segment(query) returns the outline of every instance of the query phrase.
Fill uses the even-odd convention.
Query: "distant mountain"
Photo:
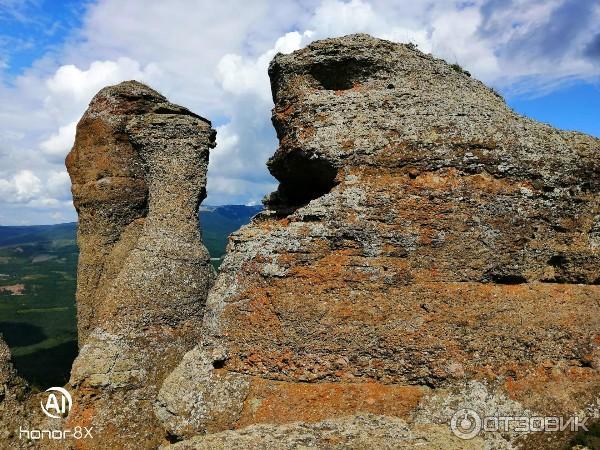
[[[212,258],[220,258],[225,253],[228,237],[230,234],[249,222],[252,217],[259,213],[263,209],[262,205],[258,206],[232,205],[224,206],[202,206],[200,209],[200,225],[202,232],[204,242]]]
[[[76,244],[76,222],[54,225],[30,226],[0,226],[0,332],[10,347],[18,370],[27,380],[40,389],[63,385],[67,380],[72,362],[77,353],[75,292],[78,251]],[[200,210],[200,221],[204,242],[211,255],[213,266],[218,267],[230,234],[249,222],[252,217],[262,210],[262,206],[228,205],[224,206],[202,206]]]
[[[228,236],[242,226],[248,223],[252,217],[262,211],[263,206],[229,205],[221,206],[200,206],[200,224],[203,236],[203,240],[213,258],[219,258],[224,254]],[[28,244],[39,244],[60,241],[75,241],[77,223],[65,223],[54,225],[19,226],[0,226],[0,247]]]
[[[49,242],[59,240],[74,240],[75,238],[77,223],[64,223],[66,224],[50,225],[26,226],[0,226],[0,247],[30,243],[34,243]]]

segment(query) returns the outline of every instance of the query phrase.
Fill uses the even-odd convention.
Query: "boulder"
[[[0,447],[13,443],[12,447],[17,448],[19,443],[15,440],[18,439],[18,426],[27,426],[29,421],[27,417],[28,409],[25,403],[30,394],[30,390],[27,384],[17,373],[13,365],[10,349],[0,334]]]
[[[197,437],[165,448],[172,450],[289,450],[310,448],[334,450],[407,450],[421,447],[430,450],[478,450],[482,448],[483,441],[479,439],[466,442],[453,435],[449,430],[437,425],[420,425],[412,428],[399,418],[367,414],[359,415],[310,423],[297,422],[278,426],[270,424],[255,425],[233,431],[226,431]]]
[[[72,184],[74,203],[79,216],[78,239],[80,250],[77,291],[78,325],[80,351],[71,371],[70,385],[74,390],[74,408],[66,423],[67,427],[94,426],[94,440],[85,443],[96,448],[99,442],[106,448],[149,448],[163,441],[164,433],[152,412],[152,402],[164,378],[200,337],[200,327],[208,291],[215,277],[209,255],[201,240],[197,215],[199,205],[206,195],[206,173],[210,148],[214,147],[216,134],[209,121],[180,106],[169,103],[165,97],[141,83],[130,81],[102,89],[93,99],[78,125],[75,144],[66,161]]]
[[[462,70],[407,46],[360,34],[315,42],[289,55],[277,54],[269,67],[274,104],[272,120],[281,144],[267,165],[280,187],[265,200],[267,210],[231,237],[227,253],[208,299],[200,341],[163,383],[155,411],[175,439],[263,424],[315,423],[361,413],[398,418],[411,425],[423,423],[447,425],[455,410],[473,407],[483,416],[499,413],[570,416],[593,404],[600,393],[600,140],[580,133],[563,131],[517,115],[497,93]],[[545,434],[540,445],[540,433],[486,433],[482,436],[498,448],[522,445],[561,448],[570,437],[565,433]]]

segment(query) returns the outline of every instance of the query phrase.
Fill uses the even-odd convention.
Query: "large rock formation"
[[[17,375],[11,360],[11,354],[9,348],[0,335],[0,448],[6,448],[5,443],[12,442],[17,438],[18,426],[26,425],[24,418],[26,409],[23,401],[29,392],[29,389],[25,381]]]
[[[161,95],[141,83],[125,82],[101,90],[94,98],[78,125],[75,145],[65,161],[71,178],[74,203],[79,215],[78,242],[80,249],[77,298],[80,348],[85,344],[90,334],[98,326],[105,328],[115,323],[133,328],[164,325],[173,326],[202,316],[205,296],[213,277],[208,254],[202,243],[197,224],[198,205],[205,196],[206,176],[209,149],[214,147],[215,134],[208,121],[184,108],[170,103]]]
[[[2,400],[9,394],[11,386],[16,375],[15,371],[12,364],[10,351],[7,345],[2,338],[2,335],[0,335],[0,400]]]
[[[161,442],[164,435],[152,412],[152,404],[162,380],[199,338],[200,326],[208,290],[215,274],[207,251],[201,242],[197,217],[198,206],[204,197],[209,150],[214,147],[215,133],[208,121],[182,107],[170,103],[160,94],[138,82],[126,82],[100,90],[78,124],[75,144],[66,161],[73,185],[74,203],[79,215],[78,241],[80,249],[77,297],[80,352],[73,366],[70,383],[76,390],[75,406],[66,426],[93,426],[95,439],[87,444],[94,448],[151,448]]]
[[[232,236],[221,271],[209,295],[200,343],[165,381],[155,410],[175,439],[264,423],[317,422],[360,412],[397,417],[413,425],[427,423],[446,424],[454,411],[466,406],[484,414],[568,415],[582,411],[600,395],[600,141],[579,133],[560,131],[513,113],[498,94],[462,71],[411,47],[359,35],[316,42],[290,55],[277,55],[269,67],[274,101],[273,120],[281,145],[267,166],[281,185],[265,202],[269,210]],[[489,447],[501,448],[516,444],[541,448],[561,447],[567,437],[554,433],[520,433],[485,433]]]
[[[311,423],[296,423],[281,425],[264,424],[251,426],[235,431],[228,431],[201,436],[170,446],[174,450],[270,450],[293,449],[361,450],[369,449],[386,450],[406,450],[420,448],[431,450],[477,450],[482,448],[482,440],[478,439],[466,442],[453,435],[448,428],[438,425],[426,424],[409,427],[403,420],[393,417],[377,416],[370,414],[361,414],[356,416]]]
[[[67,160],[79,220],[80,259],[77,294],[80,353],[74,364],[69,387],[74,406],[67,419],[44,417],[39,408],[43,394],[31,394],[13,369],[7,347],[0,339],[0,448],[155,448],[176,441],[174,448],[430,448],[563,448],[569,433],[521,433],[512,428],[462,441],[447,424],[460,408],[472,409],[482,416],[590,416],[600,394],[600,141],[581,134],[557,130],[514,114],[497,94],[461,70],[406,46],[358,35],[316,42],[290,55],[277,55],[269,68],[275,105],[272,117],[281,145],[267,165],[281,185],[266,199],[267,211],[232,236],[217,282],[197,228],[197,208],[205,194],[207,158],[216,138],[210,123],[142,84],[130,81],[100,90],[78,125],[76,142]],[[30,442],[14,433],[22,425],[30,429],[93,427],[92,439]]]

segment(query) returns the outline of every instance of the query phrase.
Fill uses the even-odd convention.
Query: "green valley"
[[[78,249],[76,243],[76,223],[54,225],[0,227],[0,332],[12,350],[15,365],[20,373],[37,389],[63,385],[67,380],[71,364],[77,353],[76,314],[75,296]],[[202,206],[200,212],[200,220],[204,242],[210,253],[213,263],[217,268],[224,253],[229,234],[238,229],[263,208],[258,206],[228,205],[224,206]]]

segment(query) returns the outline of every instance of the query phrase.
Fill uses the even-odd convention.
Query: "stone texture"
[[[205,196],[206,174],[209,148],[214,147],[215,134],[208,121],[179,106],[171,104],[161,95],[141,83],[125,82],[101,90],[94,98],[78,125],[76,141],[66,161],[71,180],[74,203],[79,215],[78,241],[81,253],[78,270],[78,326],[80,346],[84,345],[89,334],[99,325],[104,326],[115,321],[133,328],[154,325],[175,326],[191,317],[201,317],[204,306],[204,297],[213,277],[208,261],[208,253],[202,244],[196,221],[198,205]]]
[[[9,391],[9,387],[15,375],[14,370],[12,366],[11,359],[11,354],[9,348],[0,335],[0,399],[3,399]]]
[[[66,426],[93,426],[95,439],[81,444],[97,448],[149,448],[164,440],[164,433],[152,413],[152,402],[163,379],[198,338],[207,294],[215,275],[208,253],[201,241],[197,218],[198,206],[204,197],[209,150],[214,147],[215,133],[208,121],[182,107],[170,103],[161,95],[143,84],[131,81],[102,89],[94,98],[78,125],[75,145],[65,161],[71,178],[74,203],[79,215],[78,240],[80,251],[77,296],[80,352],[73,366],[70,383],[75,390],[75,406],[67,421]]]
[[[599,140],[579,133],[562,131],[515,114],[496,93],[467,74],[413,48],[361,35],[319,41],[289,55],[276,55],[269,68],[274,101],[273,122],[281,144],[267,166],[281,184],[266,200],[267,211],[232,236],[220,273],[208,297],[201,340],[164,382],[156,407],[157,415],[174,436],[183,437],[264,423],[315,422],[360,412],[391,415],[413,423],[427,410],[430,424],[442,417],[444,399],[471,398],[476,380],[487,392],[476,404],[485,413],[492,413],[507,397],[518,410],[541,414],[569,414],[586,408],[600,393],[600,189]],[[486,434],[490,448],[535,445],[532,435],[524,439]],[[554,434],[544,448],[562,447],[568,437]]]
[[[18,448],[18,442],[15,441],[16,435],[19,425],[24,426],[28,424],[26,401],[30,393],[28,385],[17,373],[12,363],[11,354],[9,348],[0,335],[0,448],[8,448],[7,446],[14,448]]]
[[[451,434],[447,428],[436,425],[418,425],[410,428],[405,422],[398,418],[365,414],[313,423],[293,423],[285,425],[256,425],[234,431],[229,431],[197,437],[165,448],[176,450],[270,450],[305,449],[312,448],[334,450],[405,450],[417,448],[425,448],[429,450],[478,450],[484,448],[481,439],[466,441],[460,439]]]

